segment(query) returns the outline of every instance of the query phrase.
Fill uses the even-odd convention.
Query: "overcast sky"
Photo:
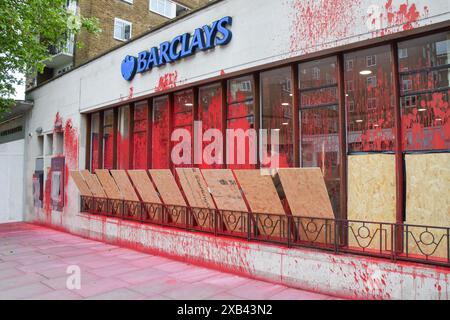
[[[19,86],[15,86],[16,91],[15,100],[25,100],[25,80],[22,74],[16,73],[15,76],[16,78],[20,78],[23,80],[23,84]]]

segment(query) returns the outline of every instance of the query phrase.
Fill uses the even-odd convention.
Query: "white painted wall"
[[[23,194],[24,150],[24,139],[6,143],[0,145],[0,223],[23,221]]]

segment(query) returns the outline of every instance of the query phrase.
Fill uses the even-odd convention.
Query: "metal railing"
[[[86,197],[81,196],[81,212],[150,224],[177,228],[193,232],[200,232],[261,242],[274,243],[292,248],[299,247],[318,249],[336,253],[345,253],[389,259],[393,261],[399,260],[416,262],[446,267],[450,267],[450,228],[427,226],[351,220],[329,219],[310,217],[299,217],[259,213],[239,212],[234,211],[177,206],[101,198]]]

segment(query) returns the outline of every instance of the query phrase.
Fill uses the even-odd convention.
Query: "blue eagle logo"
[[[123,60],[121,66],[121,72],[124,79],[128,81],[131,81],[134,77],[136,73],[137,67],[137,57],[127,55]]]

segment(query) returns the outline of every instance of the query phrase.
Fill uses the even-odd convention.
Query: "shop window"
[[[299,77],[300,117],[300,121],[301,163],[302,167],[320,167],[323,173],[328,191],[333,207],[335,214],[339,215],[340,183],[340,168],[339,157],[340,153],[339,134],[339,112],[337,90],[337,62],[336,57],[331,57],[323,59],[300,64],[299,67]],[[302,104],[304,95],[314,98],[308,99],[308,104]],[[313,76],[318,73],[313,69],[319,69],[321,76],[317,79]]]
[[[347,128],[348,132],[347,137],[349,152],[374,152],[393,151],[394,147],[394,107],[391,101],[394,91],[393,87],[391,65],[392,65],[390,47],[388,46],[377,47],[350,53],[344,56],[345,61],[350,60],[354,60],[354,67],[352,72],[345,72],[345,81],[346,99],[354,102],[354,111],[349,110],[349,104],[347,104]]]
[[[353,69],[353,60],[351,59],[350,59],[345,62],[346,68],[347,73],[348,71],[352,71]]]
[[[261,73],[262,119],[262,129],[268,130],[268,151],[270,155],[272,150],[271,135],[272,130],[279,131],[279,153],[280,157],[279,162],[280,167],[290,167],[294,165],[293,144],[293,132],[292,101],[291,72],[290,67],[286,67]],[[263,159],[262,167],[267,160]]]
[[[129,169],[130,159],[130,148],[129,144],[130,140],[129,134],[130,134],[130,106],[124,106],[119,108],[118,115],[118,123],[117,146],[117,165],[118,169]]]
[[[180,164],[174,162],[174,167],[192,167],[192,163],[193,159],[192,154],[193,146],[192,142],[193,130],[193,107],[194,99],[192,90],[186,90],[188,91],[179,92],[174,94],[174,103],[173,126],[173,130],[182,129],[186,130],[189,132],[191,139],[188,146],[186,141],[183,141],[187,144],[180,150],[179,159],[189,159],[189,162],[184,162]],[[187,155],[183,153],[183,152],[189,150]]]
[[[234,142],[227,140],[226,145],[234,148],[228,152],[227,164],[229,169],[252,169],[256,168],[257,151],[256,148],[257,146],[256,141],[257,135],[255,131],[249,129],[254,129],[255,120],[254,109],[254,82],[252,76],[247,76],[228,81],[227,106],[227,127],[229,134],[226,139],[234,139]]]
[[[104,112],[103,127],[103,169],[113,169],[113,149],[114,137],[113,128],[114,118],[114,114],[113,110],[108,110]]]
[[[91,172],[95,172],[96,169],[99,169],[99,134],[100,118],[99,113],[96,113],[91,115],[91,163],[90,168],[91,166]]]
[[[209,86],[199,88],[199,114],[198,118],[202,123],[202,132],[203,136],[208,129],[218,129],[222,134],[222,92],[220,83]],[[215,152],[220,150],[213,150],[210,155],[206,152],[204,152],[203,160],[200,166],[202,168],[221,168],[223,162],[222,155]],[[203,138],[203,150],[215,141],[207,141]],[[211,156],[211,159],[205,158],[205,154]],[[221,148],[223,149],[223,144]]]
[[[153,99],[152,137],[152,167],[155,169],[169,169],[169,146],[170,142],[169,131],[169,96],[163,96]]]
[[[402,116],[402,143],[404,151],[419,151],[446,150],[450,149],[450,110],[449,105],[450,69],[448,65],[450,61],[450,31],[399,43],[399,59],[401,51],[407,50],[408,56],[399,60],[399,65],[401,92],[401,99],[400,103]]]
[[[147,145],[149,125],[148,112],[148,105],[147,101],[143,101],[135,104],[134,110],[133,127],[133,169],[148,169],[147,150],[148,149]]]

